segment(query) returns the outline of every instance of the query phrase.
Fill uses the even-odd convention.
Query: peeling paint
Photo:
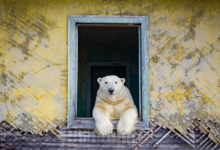
[[[58,124],[66,121],[67,111],[67,15],[145,15],[149,16],[149,42],[150,74],[151,118],[157,115],[173,124],[180,131],[184,134],[186,129],[189,127],[190,120],[196,118],[205,122],[209,120],[215,123],[220,123],[220,69],[220,30],[219,26],[220,22],[220,2],[215,0],[193,1],[176,1],[172,0],[146,1],[137,0],[125,1],[100,1],[94,0],[90,1],[86,0],[78,1],[74,0],[32,1],[27,0],[15,1],[0,1],[0,12],[0,111],[0,121],[5,120],[15,127],[21,127],[39,132],[43,130],[47,131],[55,128]]]

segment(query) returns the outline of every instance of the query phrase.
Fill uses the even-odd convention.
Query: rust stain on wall
[[[93,0],[73,1],[67,0],[61,1],[57,0],[49,1],[35,1],[23,0],[21,1],[1,1],[0,4],[0,46],[1,92],[0,99],[1,109],[0,114],[1,116],[0,121],[5,120],[9,122],[14,126],[22,126],[28,129],[32,129],[38,132],[53,128],[60,123],[66,121],[67,102],[67,15],[144,15],[149,16],[149,42],[150,64],[150,88],[151,118],[157,115],[173,124],[183,134],[189,125],[191,119],[198,119],[206,122],[209,120],[216,123],[220,123],[220,100],[220,30],[219,26],[220,22],[220,2],[214,0],[194,1],[172,1],[174,0],[144,1],[135,0],[129,1],[99,1]]]

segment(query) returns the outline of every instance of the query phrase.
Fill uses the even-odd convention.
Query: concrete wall
[[[184,129],[188,127],[191,119],[197,118],[204,121],[209,120],[220,123],[220,55],[220,2],[216,0],[185,0],[181,1],[173,0],[150,0],[146,1],[140,0],[122,0],[118,1],[110,0],[61,0],[57,1],[53,0],[43,1],[20,0],[15,1],[9,0],[0,0],[0,71],[0,121],[5,120],[17,127],[21,127],[27,130],[31,129],[37,132],[45,131],[54,129],[57,125],[66,121],[67,117],[67,43],[68,39],[67,32],[67,15],[144,15],[149,16],[149,41],[150,63],[150,85],[151,117],[158,115],[169,122],[184,133]]]

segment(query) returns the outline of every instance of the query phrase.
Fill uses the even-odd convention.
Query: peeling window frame
[[[127,26],[138,25],[139,43],[139,96],[140,120],[136,126],[136,130],[144,130],[149,129],[150,115],[150,107],[149,84],[149,56],[148,33],[148,16],[93,16],[95,15],[87,16],[75,16],[69,15],[68,18],[68,106],[67,123],[67,127],[70,128],[94,129],[94,122],[93,118],[77,118],[77,104],[78,70],[78,24],[100,25],[121,26]],[[114,128],[116,128],[117,123],[118,119],[112,121]]]

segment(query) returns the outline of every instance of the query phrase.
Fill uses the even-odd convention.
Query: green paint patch
[[[24,55],[28,56],[32,56],[30,52],[37,47],[30,49],[30,45],[32,41],[35,41],[35,39],[39,39],[36,41],[38,41],[37,45],[41,43],[41,39],[49,39],[49,34],[48,32],[56,26],[55,22],[48,19],[35,9],[31,11],[27,11],[26,7],[21,4],[23,3],[17,3],[13,5],[17,5],[16,7],[12,5],[7,5],[7,3],[5,3],[4,7],[6,11],[2,15],[2,19],[0,22],[0,29],[5,30],[3,31],[8,33],[8,34],[3,40],[5,43],[9,45],[8,49],[13,48],[17,48],[21,50]],[[21,41],[17,40],[19,38],[18,37],[17,35],[19,35],[25,39]]]
[[[195,57],[195,52],[191,52],[189,53],[184,57],[187,59],[191,59]]]
[[[183,39],[184,39],[185,42],[189,41],[190,39],[195,40],[196,36],[196,32],[195,30],[197,26],[200,22],[203,16],[205,11],[202,9],[203,10],[199,10],[197,13],[193,13],[196,15],[193,15],[190,21],[189,30],[189,32],[185,35]]]
[[[179,43],[176,43],[172,45],[172,49],[174,50],[174,54],[173,52],[172,58],[173,58],[178,61],[182,61],[183,57],[185,53],[184,47]]]
[[[160,61],[160,57],[156,56],[153,56],[151,59],[152,62],[155,63],[161,62]]]
[[[167,31],[161,32],[161,30],[157,31],[160,33],[158,35],[156,34],[151,35],[150,38],[152,40],[159,42],[161,42],[164,38],[165,37],[169,34],[168,33]]]
[[[172,68],[171,66],[171,68],[175,70],[178,65],[179,64],[173,63],[171,63]]]

